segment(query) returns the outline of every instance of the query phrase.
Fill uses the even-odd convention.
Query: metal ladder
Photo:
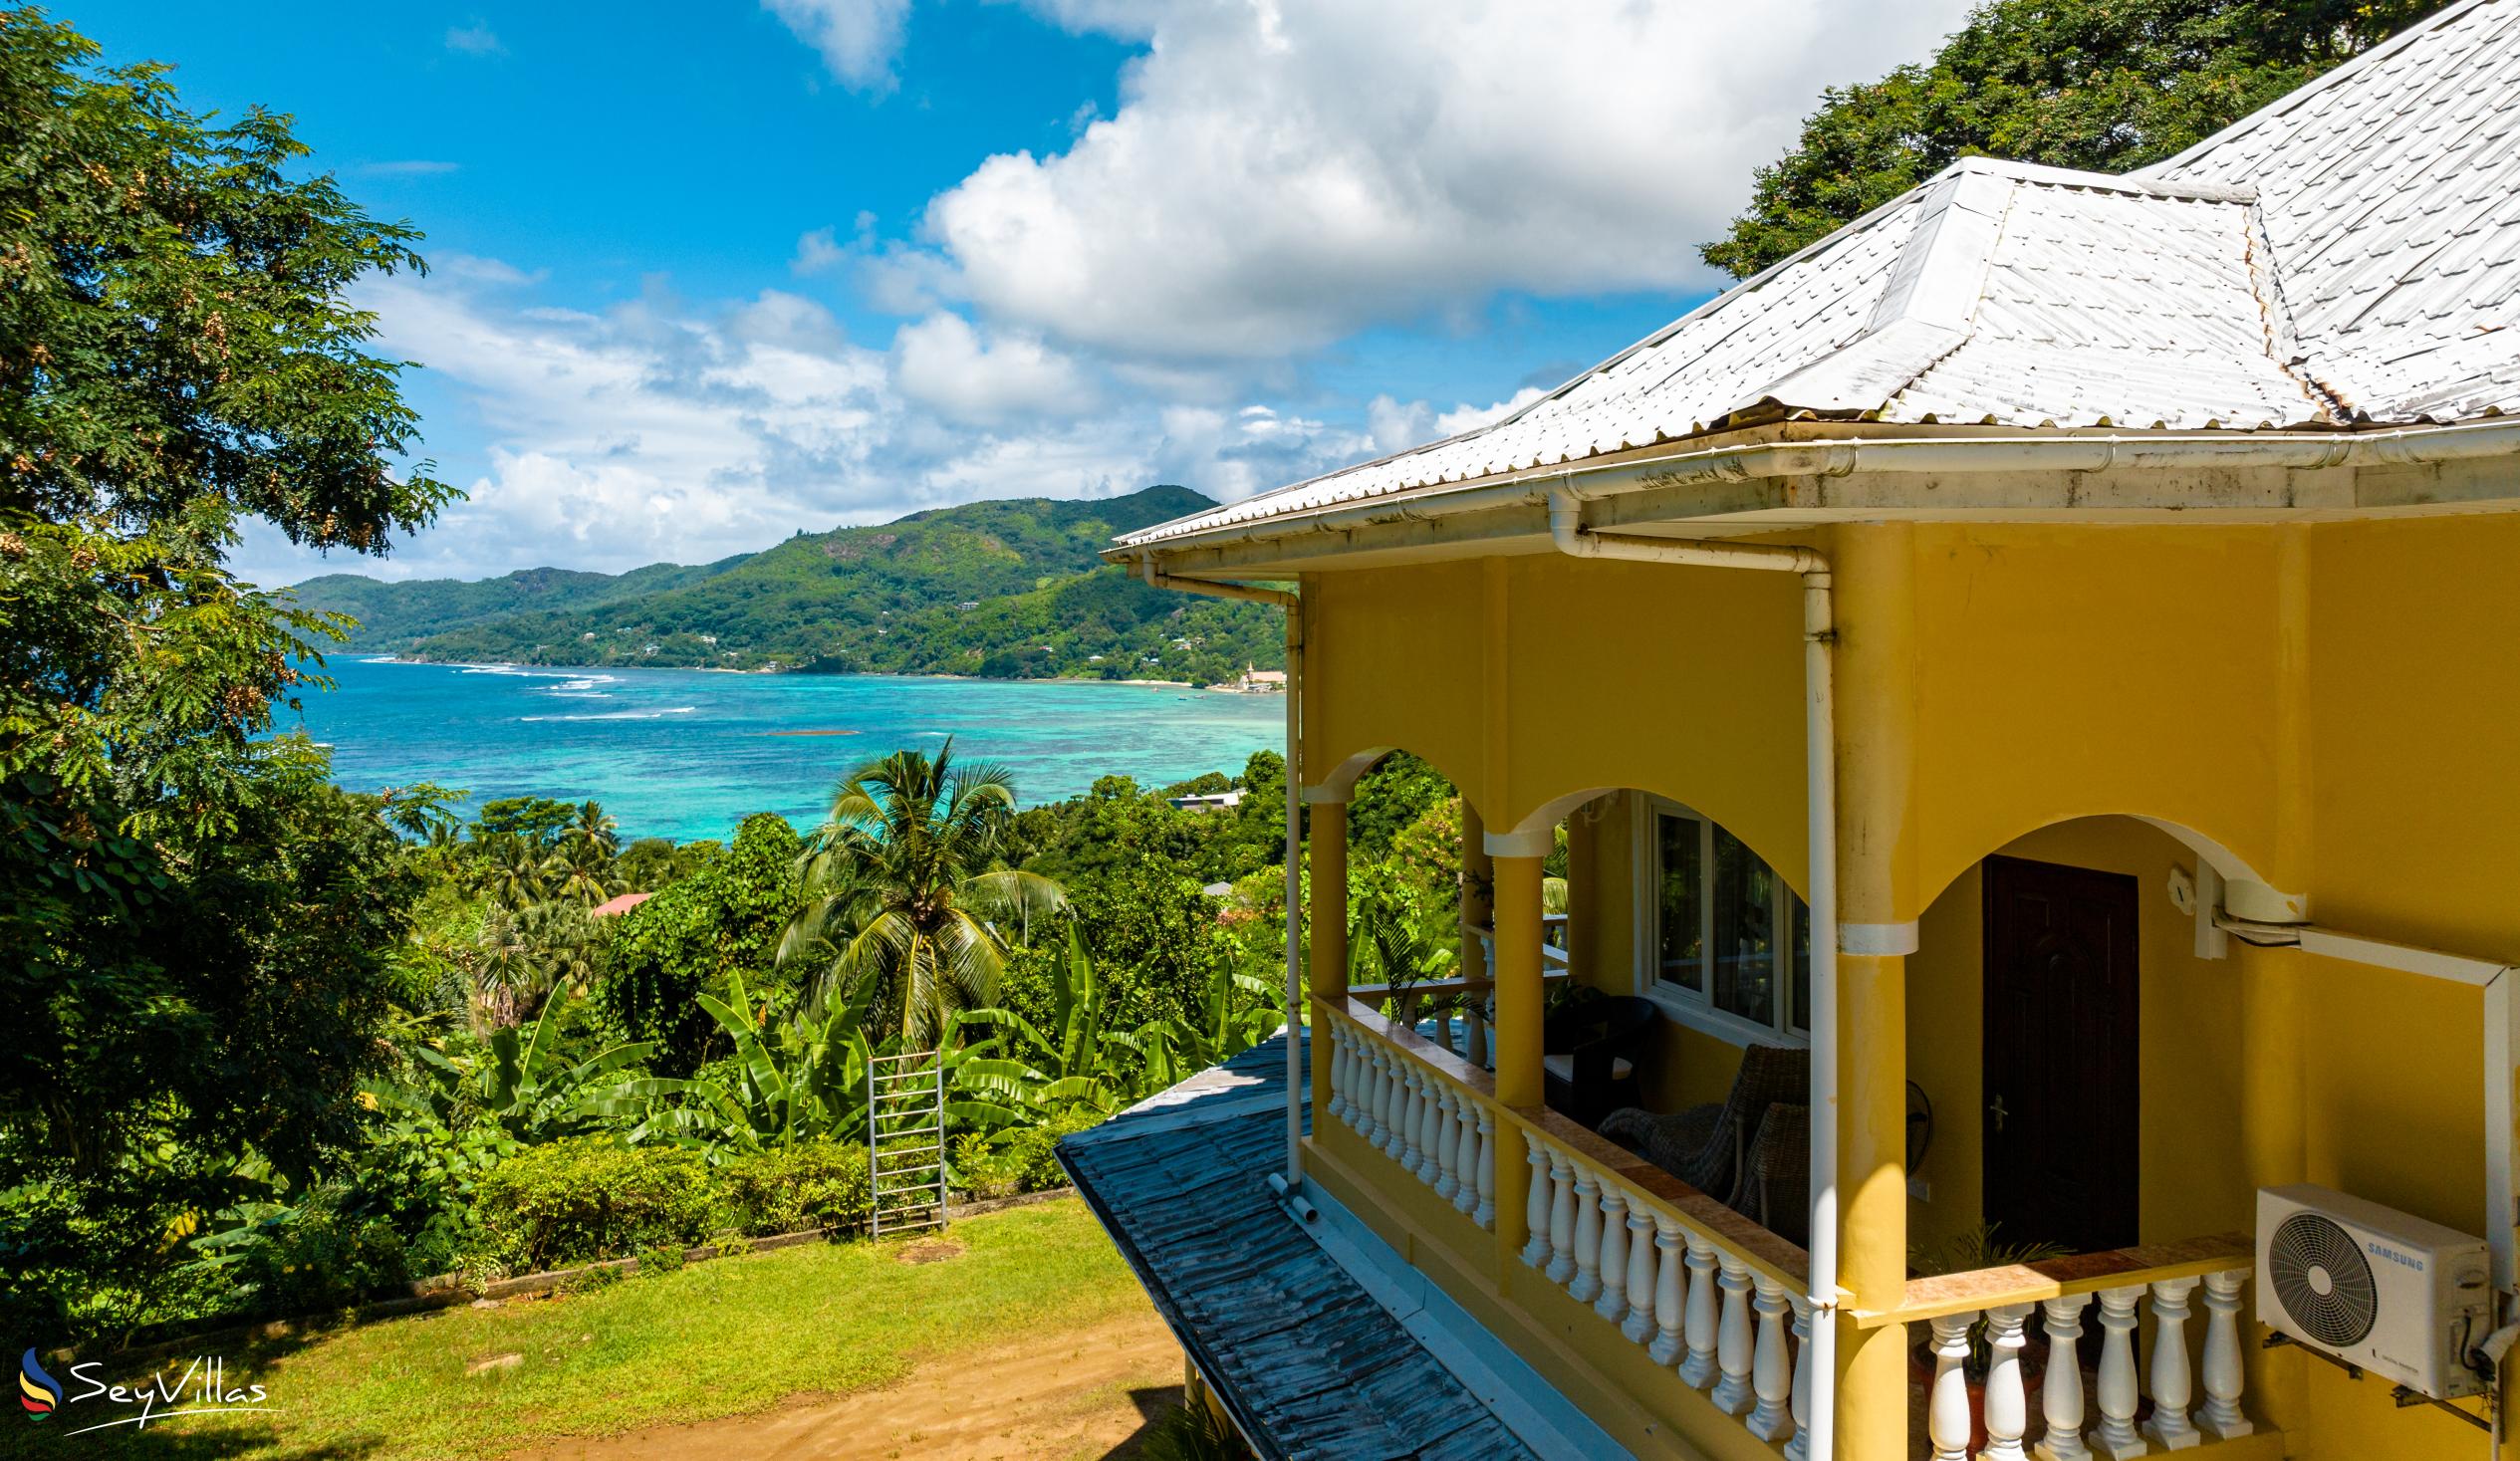
[[[871,1058],[868,1077],[872,1211],[872,1235],[941,1227],[945,1224],[944,1067],[938,1052],[931,1051]]]

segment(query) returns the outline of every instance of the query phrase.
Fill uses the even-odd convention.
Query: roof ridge
[[[2193,162],[2336,88],[2346,84],[2422,39],[2444,29],[2472,11],[2500,4],[2505,0],[2456,0],[2385,41],[2287,93],[2172,155],[2134,170],[2125,176],[2151,181],[2165,180]]]

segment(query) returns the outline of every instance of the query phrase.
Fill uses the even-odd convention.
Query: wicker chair
[[[1809,1110],[1806,1105],[1779,1100],[1768,1106],[1750,1143],[1739,1181],[1726,1204],[1797,1246],[1808,1246],[1810,1167]]]
[[[1808,1098],[1810,1054],[1804,1049],[1754,1045],[1747,1048],[1727,1100],[1669,1113],[1655,1113],[1629,1106],[1612,1112],[1598,1128],[1602,1135],[1630,1147],[1699,1191],[1727,1200],[1737,1189],[1751,1142],[1772,1104]]]

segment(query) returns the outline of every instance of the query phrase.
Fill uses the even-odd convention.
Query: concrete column
[[[1543,1105],[1544,1017],[1540,912],[1541,857],[1534,855],[1498,855],[1493,858],[1496,953],[1495,1091],[1498,1102],[1511,1108]],[[1520,1266],[1519,1253],[1525,1241],[1524,1219],[1529,1180],[1526,1153],[1518,1142],[1500,1145],[1494,1160],[1496,1191],[1496,1261],[1500,1285],[1507,1283]]]
[[[1905,954],[1914,947],[1913,744],[1916,687],[1912,529],[1896,524],[1861,526],[1838,533],[1833,558],[1835,584],[1840,929],[1839,1282],[1861,1309],[1891,1309],[1901,1302],[1906,1275],[1905,1115]],[[1907,1453],[1908,1339],[1901,1324],[1862,1331],[1841,1317],[1837,1336],[1839,1378],[1836,1455],[1844,1461],[1904,1461]]]
[[[1314,801],[1308,792],[1310,898],[1309,990],[1316,999],[1335,1003],[1345,999],[1349,983],[1347,836],[1347,806],[1344,800]],[[1328,1039],[1316,1038],[1311,1045],[1312,1085],[1317,1115],[1327,1109],[1334,1046]]]

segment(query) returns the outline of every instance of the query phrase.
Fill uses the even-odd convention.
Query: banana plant
[[[636,1068],[655,1052],[653,1043],[620,1043],[574,1063],[560,1053],[562,1018],[573,996],[564,986],[553,991],[533,1025],[493,1030],[478,1057],[458,1060],[427,1044],[410,1048],[417,1069],[429,1085],[418,1092],[377,1083],[367,1088],[372,1100],[403,1106],[425,1105],[450,1127],[466,1125],[461,1113],[467,1107],[515,1141],[531,1144],[581,1132],[604,1119],[638,1109],[641,1078]]]
[[[701,994],[697,1001],[729,1036],[735,1051],[730,1074],[637,1082],[638,1095],[660,1102],[630,1134],[630,1141],[667,1140],[717,1153],[727,1150],[755,1151],[812,1137],[848,1138],[863,1135],[866,1121],[868,1063],[878,1052],[869,1045],[863,1024],[877,993],[871,984],[850,1001],[828,1001],[818,1013],[804,1012],[771,1026],[756,1018],[740,974],[730,976],[727,999]]]
[[[1050,1030],[1046,1032],[1010,1010],[989,1008],[960,1012],[951,1021],[956,1034],[973,1026],[987,1026],[993,1033],[956,1051],[949,1070],[955,1096],[947,1104],[947,1114],[983,1128],[1034,1124],[1062,1108],[1081,1105],[1108,1112],[1133,1094],[1131,1075],[1144,1064],[1145,1048],[1138,1034],[1106,1029],[1102,991],[1076,925],[1069,924],[1065,957],[1052,966]]]
[[[1145,1087],[1155,1090],[1165,1089],[1248,1050],[1277,1032],[1283,1026],[1283,1014],[1276,1004],[1277,993],[1272,983],[1235,964],[1221,962],[1210,978],[1198,1021],[1178,1016],[1140,1028],[1136,1036],[1145,1054]]]

